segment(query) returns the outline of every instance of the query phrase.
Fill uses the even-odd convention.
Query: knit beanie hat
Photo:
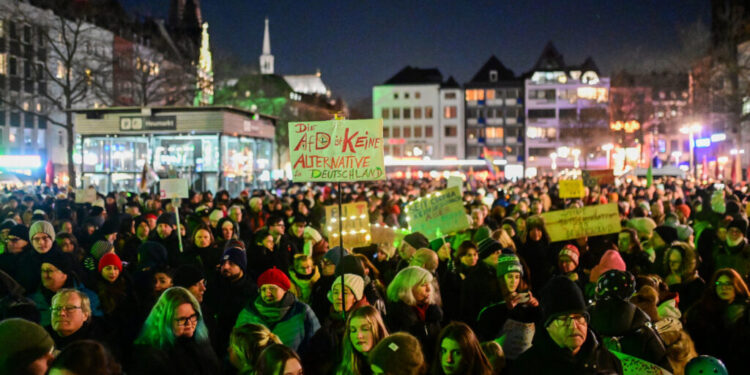
[[[122,262],[118,255],[114,253],[110,252],[101,257],[98,264],[98,272],[101,273],[102,269],[107,266],[112,265],[116,266],[121,273],[122,271]]]
[[[689,205],[682,203],[684,204],[677,205],[675,208],[683,214],[683,216],[687,218],[690,217],[691,210]]]
[[[742,218],[737,218],[733,220],[732,220],[727,227],[727,231],[731,228],[737,228],[743,235],[744,236],[746,234],[748,225],[746,220]]]
[[[16,224],[10,229],[9,236],[14,236],[22,239],[28,242],[29,242],[29,232],[28,228],[24,225],[20,224]]]
[[[73,263],[72,259],[69,254],[64,253],[59,250],[55,251],[53,250],[41,255],[41,263],[48,263],[54,266],[62,272],[69,276],[72,275],[73,269]]]
[[[502,245],[497,241],[491,238],[487,238],[482,241],[478,243],[478,254],[479,260],[483,260],[491,255],[496,252],[502,250]]]
[[[54,342],[47,331],[40,325],[24,319],[18,318],[11,318],[0,321],[0,373],[5,374],[11,374],[20,373],[31,363],[44,355],[51,353],[54,346]]]
[[[173,282],[174,286],[178,286],[188,288],[193,285],[206,278],[201,268],[195,266],[191,264],[186,264],[177,268],[173,276]]]
[[[93,257],[98,260],[102,258],[106,254],[115,250],[113,244],[108,241],[101,240],[95,242],[92,246],[90,252]]]
[[[558,254],[558,259],[563,256],[567,256],[568,257],[577,265],[579,264],[579,259],[580,255],[579,251],[577,247],[571,244],[567,244],[562,248]]]
[[[267,270],[260,275],[257,281],[257,285],[260,287],[264,285],[270,284],[275,285],[286,291],[290,290],[291,284],[289,278],[280,270],[275,267]]]
[[[425,248],[429,248],[430,244],[428,239],[420,232],[415,232],[405,236],[403,240],[405,242],[416,249]]]
[[[540,293],[540,303],[542,310],[544,325],[545,328],[558,316],[574,313],[582,314],[588,316],[585,301],[581,289],[571,280],[564,276],[556,276],[549,281]]]
[[[10,229],[17,224],[15,220],[11,219],[6,219],[0,223],[0,230]]]
[[[229,261],[235,264],[240,267],[240,269],[244,272],[246,271],[247,263],[247,257],[246,253],[242,249],[234,247],[227,249],[223,252],[221,263],[222,264],[227,261]]]
[[[55,233],[54,228],[50,222],[44,221],[36,221],[30,226],[29,231],[28,238],[33,238],[35,234],[42,233],[47,234],[54,242],[55,238]]]
[[[165,213],[161,215],[160,215],[157,220],[157,225],[160,224],[167,224],[171,226],[177,225],[176,224],[176,219],[174,214],[170,213]]]
[[[590,275],[590,282],[596,283],[600,276],[605,272],[609,270],[614,269],[622,271],[626,271],[626,265],[618,251],[613,250],[609,250],[605,252],[600,261],[599,264],[592,268]]]
[[[338,246],[337,246],[328,250],[323,257],[325,259],[329,261],[338,266],[342,258],[341,259],[342,248]],[[348,255],[350,253],[345,249],[344,248],[343,253],[344,255]]]
[[[668,245],[677,240],[678,240],[678,234],[676,229],[672,227],[664,225],[662,225],[655,228],[654,232],[659,235],[664,242]]]
[[[472,242],[477,243],[479,243],[485,239],[490,237],[490,230],[487,226],[482,226],[478,227],[472,238]]]
[[[595,299],[600,300],[611,298],[628,301],[632,297],[636,290],[636,282],[635,278],[630,272],[612,269],[614,270],[609,270],[602,274],[597,281],[595,291]]]
[[[357,301],[361,300],[363,297],[365,283],[363,278],[361,276],[349,273],[345,273],[343,276],[344,281],[344,285],[350,289],[353,293]],[[331,293],[333,290],[333,286],[341,283],[341,276],[336,276],[331,287]]]
[[[501,277],[508,273],[513,272],[519,272],[522,277],[524,273],[523,268],[518,257],[514,254],[503,254],[498,258],[497,269],[497,276]]]
[[[384,373],[391,375],[406,375],[420,373],[419,369],[423,368],[425,365],[420,342],[413,336],[404,332],[397,332],[383,339],[373,348],[369,354],[369,362],[383,370]]]

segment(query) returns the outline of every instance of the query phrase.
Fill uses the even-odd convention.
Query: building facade
[[[545,48],[534,67],[529,73],[525,74],[525,161],[526,175],[531,176],[556,170],[571,168],[607,168],[607,158],[601,147],[612,140],[608,122],[609,78],[601,76],[591,57],[579,66],[566,65],[563,57],[550,42]]]
[[[373,117],[383,119],[384,126],[383,131],[385,143],[385,156],[394,159],[432,160],[451,159],[465,159],[464,126],[464,92],[452,77],[445,81],[438,69],[423,69],[407,66],[383,84],[373,87]]]

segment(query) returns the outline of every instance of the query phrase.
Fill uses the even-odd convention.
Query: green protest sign
[[[382,119],[370,119],[366,120],[337,120],[318,122],[289,122],[290,157],[294,182],[337,182],[386,180],[383,149]]]
[[[463,230],[469,228],[469,224],[465,210],[462,202],[462,195],[457,187],[453,187],[425,196],[407,205],[405,211],[411,232],[419,232],[423,234],[431,241],[445,235],[449,235]]]
[[[580,208],[553,211],[542,214],[545,223],[545,227],[550,237],[551,242],[561,241],[589,236],[588,237],[619,232],[621,230],[619,213],[616,202],[611,204],[587,206]]]

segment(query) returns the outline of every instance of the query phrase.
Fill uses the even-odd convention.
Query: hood
[[[649,321],[648,316],[640,309],[630,302],[611,298],[597,302],[589,308],[591,319],[589,324],[592,330],[603,336],[621,336],[642,326]]]

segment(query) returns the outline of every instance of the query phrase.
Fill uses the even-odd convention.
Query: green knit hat
[[[33,322],[18,318],[10,318],[0,322],[0,374],[13,374],[21,372],[28,365],[42,356],[51,352],[54,346],[54,341],[43,327]]]

